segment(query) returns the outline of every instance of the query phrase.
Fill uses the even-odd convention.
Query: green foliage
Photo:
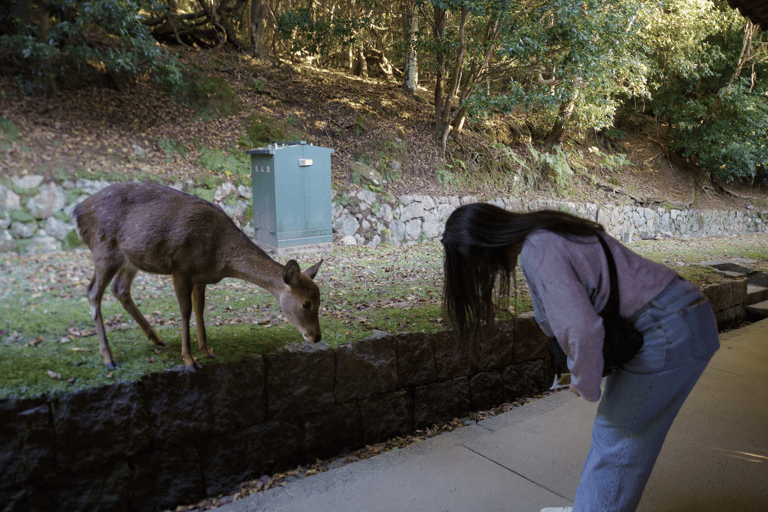
[[[644,34],[651,49],[649,56],[654,64],[650,78],[653,88],[653,98],[644,107],[655,115],[668,117],[670,125],[670,147],[697,164],[702,172],[709,173],[725,181],[741,178],[752,179],[768,165],[766,141],[768,134],[768,84],[764,81],[767,74],[765,34],[758,34],[748,45],[750,58],[737,78],[737,68],[744,40],[745,19],[725,5],[719,5],[703,0],[666,0],[663,10],[654,11],[645,21],[648,27]]]
[[[278,13],[275,19],[275,29],[277,33],[284,41],[289,42],[291,53],[304,52],[311,55],[329,55],[337,48],[355,43],[354,35],[367,22],[362,18],[351,16],[347,17],[329,14],[326,16],[318,15],[305,8],[297,8],[292,10]]]
[[[181,158],[185,158],[189,152],[183,142],[163,138],[157,140],[158,146],[166,153],[168,161],[176,155],[180,156]]]
[[[541,169],[541,173],[549,176],[559,191],[566,192],[570,189],[572,179],[574,172],[567,155],[557,146],[555,146],[552,153],[540,152],[536,150],[530,143],[528,147],[534,163]]]
[[[212,149],[203,147],[200,151],[197,161],[198,165],[212,172],[221,173],[225,175],[227,179],[235,179],[238,183],[242,181],[244,183],[250,180],[250,156],[243,152],[233,148],[226,152],[216,148]]]
[[[600,166],[605,169],[612,171],[628,166],[633,166],[634,164],[629,160],[625,154],[621,153],[617,153],[615,154],[602,154],[602,157],[600,161]],[[603,152],[598,148],[593,146],[588,149],[590,153],[600,154]]]
[[[254,148],[265,147],[269,144],[277,142],[283,142],[300,140],[304,140],[304,134],[298,127],[298,121],[295,116],[287,121],[280,119],[276,119],[264,114],[254,114],[245,118],[244,126],[245,133],[239,142],[240,147]]]
[[[7,147],[21,136],[21,130],[12,122],[0,116],[0,141],[2,149],[7,149]]]
[[[134,76],[149,72],[157,80],[177,87],[181,82],[180,66],[177,60],[157,45],[138,14],[140,4],[133,0],[117,2],[106,0],[87,1],[81,0],[53,0],[45,3],[40,2],[30,3],[27,19],[16,18],[9,26],[10,30],[0,37],[0,48],[11,51],[24,65],[25,72],[16,78],[24,84],[26,91],[47,90],[49,80],[66,74],[78,66],[94,66],[110,73]],[[43,35],[39,21],[47,17],[48,31]]]
[[[690,100],[671,113],[676,125],[669,145],[686,157],[694,157],[701,169],[725,181],[731,181],[738,178],[753,179],[759,169],[768,169],[768,101],[765,96],[766,90],[764,86],[751,92],[748,78],[741,78],[732,87],[720,90],[717,96],[710,96],[698,101]]]

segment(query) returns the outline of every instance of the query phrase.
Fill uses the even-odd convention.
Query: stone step
[[[754,284],[747,284],[747,294],[745,300],[745,305],[750,305],[765,301],[768,301],[768,287]]]
[[[768,318],[768,300],[764,300],[764,301],[753,304],[746,306],[746,310],[748,318],[754,321],[761,319]]]

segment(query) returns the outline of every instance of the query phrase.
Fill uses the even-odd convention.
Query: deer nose
[[[319,333],[315,336],[314,341],[316,343],[321,341],[321,334]]]

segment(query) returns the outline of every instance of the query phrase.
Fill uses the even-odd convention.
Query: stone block
[[[9,399],[0,401],[0,476],[0,490],[25,481],[30,477],[42,475],[49,469],[53,461],[53,431],[50,426],[50,409],[45,400],[39,399],[24,400]]]
[[[397,388],[414,385],[420,385],[436,381],[437,375],[434,352],[431,341],[431,336],[424,333],[399,334],[396,339],[397,351]]]
[[[360,402],[360,407],[362,419],[363,439],[365,444],[378,443],[399,436],[405,436],[411,433],[413,428],[412,407],[412,402],[406,390],[399,390],[395,392],[376,396]]]
[[[459,377],[451,380],[417,387],[414,393],[414,421],[416,429],[422,429],[457,418],[465,416],[470,410],[471,406],[468,377]]]
[[[516,345],[515,328],[514,323],[504,322],[497,322],[497,330],[493,335],[482,339],[478,341],[478,362],[477,371],[483,371],[492,369],[505,367],[515,362]]]
[[[504,402],[504,391],[503,380],[501,371],[488,371],[478,373],[469,379],[469,384],[472,408],[476,410],[488,410],[501,404]]]
[[[448,331],[443,331],[431,335],[438,381],[443,381],[463,376],[468,376],[474,373],[477,367],[477,344],[469,342],[458,338]]]
[[[515,323],[515,335],[514,339],[515,359],[518,362],[548,358],[548,339],[543,332],[536,321],[533,312],[528,312],[518,316]]]
[[[258,478],[263,475],[293,467],[303,461],[302,429],[294,423],[268,421],[237,432],[227,433],[198,442],[201,462],[207,496],[213,496],[234,491],[241,482]]]
[[[136,453],[150,445],[150,427],[144,403],[139,393],[137,385],[132,383],[121,383],[113,385],[87,389],[63,395],[53,407],[53,422],[55,434],[57,463],[61,468],[74,469],[99,466]]]
[[[198,450],[191,441],[180,444],[161,448],[132,457],[131,464],[133,471],[129,480],[128,489],[129,509],[135,511],[151,511],[172,509],[181,503],[193,503],[206,497]]]
[[[395,339],[391,336],[375,338],[370,338],[339,347],[336,353],[335,399],[337,403],[345,403],[354,399],[363,399],[376,394],[394,391],[397,383],[397,368],[396,345]]]
[[[512,365],[504,369],[502,376],[503,380],[504,396],[504,400],[509,401],[515,400],[521,398],[531,397],[546,391],[550,386],[554,379],[554,370],[550,367],[548,359],[542,359],[540,360],[528,361]]]
[[[28,495],[27,507],[24,512],[74,511],[85,512],[128,512],[128,487],[131,471],[126,460],[120,460],[110,464],[80,472],[67,471],[49,475],[44,479],[33,483]]]
[[[362,423],[360,408],[357,404],[343,404],[306,417],[304,425],[305,440],[304,444],[307,460],[313,461],[317,458],[323,458],[357,449],[363,446]]]
[[[709,301],[714,312],[718,313],[730,306],[730,286],[724,283],[719,283],[706,286],[701,289]]]
[[[264,362],[260,356],[233,363],[206,365],[192,374],[177,369],[151,374],[143,378],[141,382],[153,431],[153,439],[170,444],[176,444],[183,440],[204,437],[229,430],[240,428],[262,421],[266,415]]]
[[[279,353],[265,356],[265,362],[267,374],[268,414],[269,419],[283,419],[317,412],[334,405],[335,353],[325,342],[317,344],[291,345]]]

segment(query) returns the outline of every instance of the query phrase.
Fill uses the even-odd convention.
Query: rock
[[[107,187],[111,185],[111,183],[104,180],[98,180],[78,179],[75,184],[77,188],[82,190],[85,194],[90,195],[94,194]]]
[[[355,236],[349,235],[347,235],[342,238],[342,244],[345,245],[358,245],[357,240]]]
[[[49,420],[50,414],[50,407],[41,399],[22,400],[11,398],[4,400],[0,400],[0,472],[3,476],[3,481],[0,488],[23,482],[30,476],[41,475],[46,472],[46,467],[54,460],[53,447],[53,430]]]
[[[53,424],[56,437],[55,441],[57,462],[60,467],[71,469],[98,466],[139,452],[150,445],[150,428],[142,397],[139,393],[137,385],[132,383],[122,383],[65,394],[53,409]],[[83,436],[82,432],[87,432],[88,436]]]
[[[373,168],[363,163],[355,161],[350,166],[350,172],[353,179],[357,184],[359,181],[362,186],[369,184],[375,187],[379,187],[382,185],[383,179],[380,173]]]
[[[470,402],[469,386],[467,377],[459,377],[452,380],[417,387],[414,392],[414,421],[416,429],[422,429],[451,420],[451,419],[464,416],[469,412]]]
[[[254,479],[266,474],[272,474],[276,471],[295,464],[300,459],[303,449],[303,433],[299,426],[289,423],[268,421],[253,426],[239,432],[227,433],[207,439],[199,445],[199,458],[207,494],[213,496],[224,493],[231,493],[236,483]],[[168,480],[176,486],[185,479],[176,477]],[[186,497],[172,504],[190,501]],[[147,474],[148,479],[153,475]]]
[[[343,236],[354,236],[360,226],[360,224],[354,216],[344,209],[337,221],[333,223],[333,229]]]
[[[219,202],[221,201],[230,195],[238,192],[236,187],[230,182],[226,182],[218,186],[214,194],[214,201]]]
[[[306,455],[309,460],[328,457],[335,454],[349,452],[362,446],[362,424],[358,404],[353,403],[326,408],[322,412],[308,416],[304,425],[304,434]]]
[[[193,443],[183,443],[177,445],[143,453],[132,458],[132,472],[128,488],[132,499],[141,504],[144,510],[164,510],[173,509],[180,503],[196,502],[206,497],[198,450]],[[222,458],[233,455],[222,450]],[[207,442],[202,445],[207,447],[211,444]],[[164,492],[156,492],[161,488]]]
[[[62,249],[62,243],[54,237],[45,235],[47,236],[38,237],[33,239],[27,244],[23,252],[26,254],[37,254],[61,251]]]
[[[324,341],[316,344],[291,344],[276,354],[264,356],[268,378],[266,385],[269,402],[268,418],[275,419],[289,418],[293,416],[310,414],[324,410],[335,403],[334,394],[335,359],[334,351]]]
[[[31,238],[35,233],[38,227],[36,223],[26,223],[14,221],[11,225],[10,233],[12,234],[14,238],[20,239],[24,239]]]
[[[412,418],[411,417],[412,403],[407,390],[399,390],[392,393],[370,397],[360,403],[364,443],[369,444],[380,442],[402,436],[406,436],[411,433]]]
[[[357,196],[362,202],[367,204],[368,206],[372,204],[376,199],[376,194],[370,190],[364,189],[358,190]]]
[[[361,340],[353,344],[342,345],[336,351],[335,397],[337,403],[343,403],[356,399],[363,399],[375,394],[390,392],[394,391],[397,383],[397,369],[396,346],[394,338],[390,337],[380,337]]]
[[[11,179],[16,187],[26,189],[33,189],[39,187],[43,181],[43,176],[39,175],[26,175],[28,176],[12,177]]]
[[[32,215],[39,219],[46,219],[50,217],[55,213],[62,210],[66,204],[66,197],[63,189],[54,183],[47,183],[40,187],[38,195],[29,200],[27,207]]]
[[[11,219],[8,213],[3,211],[1,216],[0,214],[0,230],[4,230],[9,228],[11,224]]]
[[[20,197],[14,191],[4,186],[0,185],[0,210],[21,210]]]
[[[44,231],[50,236],[52,236],[58,240],[63,241],[75,228],[74,224],[62,221],[54,217],[51,217],[46,220]]]
[[[15,252],[17,249],[17,242],[8,230],[0,231],[0,252]]]
[[[252,188],[243,185],[237,187],[238,195],[246,199],[251,199],[252,197]]]

